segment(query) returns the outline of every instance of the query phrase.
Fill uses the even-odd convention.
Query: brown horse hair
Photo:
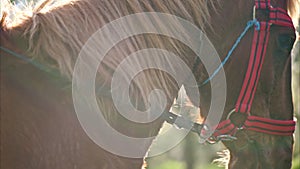
[[[15,37],[22,37],[24,42],[27,46],[26,49],[28,56],[38,60],[42,63],[51,67],[57,68],[61,73],[71,79],[75,63],[78,55],[85,42],[97,31],[106,24],[114,20],[126,15],[143,12],[160,12],[172,14],[188,20],[200,28],[209,27],[211,10],[217,10],[218,1],[210,0],[191,0],[187,1],[175,0],[168,0],[163,3],[159,0],[129,0],[121,1],[115,0],[111,1],[87,0],[53,1],[47,0],[20,13],[14,11],[21,11],[12,5],[8,4],[10,11],[7,13],[18,13],[11,22],[4,22],[4,28]],[[115,45],[114,50],[118,55],[109,56],[102,62],[105,68],[101,70],[101,76],[111,77],[109,70],[114,70],[125,56],[140,49],[149,48],[156,48],[172,50],[178,56],[184,56],[186,46],[179,42],[170,38],[165,38],[155,35],[145,35],[141,36],[129,38],[129,43],[124,43],[121,45]],[[153,75],[157,78],[145,84],[138,82],[136,84],[136,88],[141,91],[142,97],[140,100],[147,100],[148,95],[147,92],[152,90],[155,85],[159,84],[162,86],[169,86],[170,90],[176,88],[177,84],[168,76],[160,71],[152,71],[152,73],[145,75],[144,79],[153,79]],[[186,32],[181,24],[175,28],[184,34]],[[166,89],[166,94],[172,101],[173,97],[168,88]],[[152,57],[142,61],[148,63],[146,60],[153,61]],[[184,60],[188,63],[192,63],[193,60]],[[161,63],[161,60],[155,60],[155,63]],[[173,70],[177,65],[171,64]],[[147,27],[141,19],[140,23]],[[113,30],[116,34],[118,30]],[[194,59],[194,57],[189,57],[189,59]],[[113,109],[109,105],[109,109]],[[139,62],[133,64],[138,64]]]
[[[64,75],[71,76],[77,55],[83,45],[89,36],[106,23],[123,15],[124,15],[146,11],[154,11],[165,12],[178,15],[185,18],[190,19],[197,25],[203,28],[205,25],[209,25],[210,15],[208,6],[211,6],[215,10],[218,3],[216,3],[211,0],[194,0],[186,1],[191,8],[191,12],[187,10],[187,6],[182,1],[178,0],[162,3],[158,0],[153,0],[151,4],[148,0],[139,1],[135,0],[126,0],[126,5],[121,6],[113,5],[114,2],[106,1],[80,0],[58,1],[60,0],[44,0],[31,7],[26,7],[27,10],[23,11],[14,6],[8,2],[3,5],[9,9],[8,12],[16,14],[11,22],[7,23],[7,15],[7,11],[3,12],[1,20],[1,28],[13,29],[14,27],[23,28],[20,33],[28,38],[28,48],[32,56],[39,56],[42,51],[46,53],[52,59],[57,63],[57,67]],[[291,15],[294,16],[298,14],[299,4],[299,0],[288,0],[288,8]],[[72,23],[65,24],[65,22],[71,15],[74,19]],[[77,29],[84,25],[88,25],[90,27],[85,30]],[[82,31],[86,34],[86,37],[78,37],[83,34],[79,32]],[[160,40],[156,38],[151,41],[160,41]],[[107,11],[107,10],[111,12],[103,12],[99,13],[99,11]],[[60,53],[64,53],[64,57],[62,58]],[[46,34],[52,34],[53,36],[50,37]],[[66,44],[65,40],[67,37],[68,43]],[[53,46],[54,42],[58,45]],[[194,16],[191,14],[200,14]],[[158,42],[163,46],[165,44]]]
[[[208,5],[215,7],[215,3],[211,0],[193,0],[185,2],[185,5],[181,0],[169,1],[166,3],[162,3],[158,0],[153,0],[150,4],[149,0],[138,1],[136,0],[127,0],[124,4],[120,5],[119,2],[88,0],[73,0],[61,2],[59,1],[51,2],[51,0],[47,0],[36,6],[37,7],[28,8],[30,12],[27,11],[16,16],[12,22],[6,24],[7,29],[22,28],[20,34],[21,34],[28,38],[28,47],[31,52],[31,56],[39,56],[42,51],[54,60],[57,64],[58,69],[65,75],[70,77],[72,73],[75,60],[79,51],[89,36],[100,28],[105,24],[124,15],[146,11],[158,11],[170,13],[179,13],[182,17],[192,19],[194,20],[196,25],[203,27],[204,25],[209,23],[209,14]],[[189,3],[188,7],[192,7],[192,12],[188,11],[186,3]],[[12,11],[10,13],[17,11],[16,7],[10,7]],[[66,22],[71,17],[76,18],[70,22],[66,23]],[[81,29],[82,25],[88,25],[87,28]],[[1,20],[5,21],[5,16],[3,16]],[[160,41],[156,37],[153,41]],[[64,57],[61,57],[61,53],[64,53]],[[195,16],[191,14],[200,14]],[[66,38],[69,43],[66,44]],[[53,36],[46,36],[49,34]]]

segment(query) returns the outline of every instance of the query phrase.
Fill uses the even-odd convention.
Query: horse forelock
[[[295,12],[299,12],[296,10],[300,10],[298,9],[300,4],[299,5],[300,1],[298,0],[287,0],[288,8],[289,11],[293,14],[298,14]]]
[[[297,20],[300,16],[300,1],[298,0],[289,0],[287,1],[288,5],[288,10],[290,14],[293,19],[294,22],[297,26],[298,20]]]

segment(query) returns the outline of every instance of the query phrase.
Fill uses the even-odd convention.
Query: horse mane
[[[143,12],[160,12],[174,14],[190,21],[199,27],[203,27],[209,25],[209,17],[210,19],[209,7],[215,8],[216,1],[210,0],[190,0],[186,1],[178,0],[166,0],[162,2],[161,0],[126,0],[122,1],[116,0],[105,0],[101,1],[97,0],[46,0],[33,7],[19,15],[11,22],[1,25],[12,30],[16,27],[25,38],[27,36],[28,48],[32,56],[40,56],[42,52],[45,56],[45,54],[56,62],[58,67],[63,74],[71,76],[75,60],[81,48],[90,36],[108,22],[119,18],[126,15]],[[163,48],[164,43],[160,42],[158,38],[154,38],[153,41],[158,41],[153,43],[162,45]],[[12,7],[10,13],[16,13],[17,9]],[[2,16],[3,24],[5,19]],[[64,54],[62,58],[62,53]]]
[[[300,21],[297,19],[300,18],[300,0],[288,0],[288,10],[290,14],[292,19],[293,19],[294,25],[296,26],[298,25]]]
[[[13,29],[14,28],[22,28],[20,33],[28,38],[28,48],[32,56],[36,57],[46,53],[48,57],[54,60],[57,64],[58,69],[64,74],[69,76],[72,74],[73,66],[79,51],[89,37],[106,23],[125,15],[142,12],[160,12],[174,14],[190,21],[201,28],[208,25],[210,17],[209,6],[215,9],[217,2],[212,0],[190,0],[186,1],[176,0],[166,0],[162,2],[159,0],[127,0],[120,2],[117,0],[106,0],[102,1],[96,0],[45,0],[35,5],[27,6],[25,10],[21,10],[8,2],[9,12],[15,14],[14,19],[10,22],[5,22],[7,17],[6,12],[3,13],[1,21],[1,28]],[[292,15],[297,14],[299,5],[298,0],[288,0],[288,9]],[[156,37],[154,41],[160,41]],[[154,42],[163,45],[164,43]],[[63,52],[64,56],[60,56]]]
[[[292,18],[297,17],[298,19],[299,15],[299,11],[300,13],[299,9],[300,1],[298,0],[288,0],[288,1],[287,3],[289,12],[292,17]]]

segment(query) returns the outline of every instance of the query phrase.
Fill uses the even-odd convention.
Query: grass
[[[150,167],[147,167],[147,169],[185,169],[185,164],[182,162],[177,161],[173,161],[169,160],[170,161],[166,161],[158,165]],[[196,167],[196,169],[223,169],[225,168],[219,167],[218,166],[213,164],[210,164],[208,165]]]
[[[151,167],[147,167],[147,169],[178,169],[185,169],[185,164],[182,162],[177,161],[173,161],[169,160],[170,161],[166,161],[158,165]],[[195,169],[225,169],[222,167],[217,167],[219,166],[212,164],[208,164],[210,165],[200,166]],[[300,157],[297,157],[293,160],[293,164],[292,169],[300,169]]]
[[[300,169],[300,155],[298,155],[294,157],[293,162],[292,169]]]

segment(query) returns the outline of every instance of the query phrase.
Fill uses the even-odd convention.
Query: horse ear
[[[37,13],[41,11],[44,7],[53,2],[53,0],[47,0],[43,1],[39,4],[33,9],[33,13]]]
[[[295,18],[299,17],[299,13],[300,11],[299,9],[300,5],[300,1],[294,0],[288,0],[288,9],[289,13],[293,19],[294,21],[295,19]]]
[[[3,12],[2,15],[0,23],[0,27],[2,31],[3,26],[4,27],[7,15],[7,12]]]

